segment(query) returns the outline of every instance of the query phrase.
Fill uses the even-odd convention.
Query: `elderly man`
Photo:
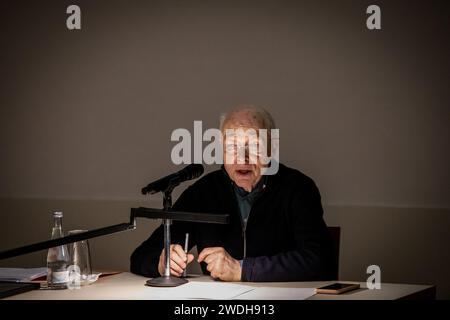
[[[325,280],[331,277],[332,260],[331,243],[326,226],[322,217],[323,213],[319,191],[312,179],[298,171],[279,164],[278,172],[273,175],[261,175],[264,165],[259,161],[251,161],[247,145],[244,163],[237,161],[225,162],[221,169],[208,174],[197,181],[185,190],[174,205],[173,210],[230,214],[230,225],[221,225],[180,222],[173,222],[170,269],[172,275],[178,277],[182,275],[183,271],[194,259],[193,254],[185,254],[182,246],[186,232],[190,234],[190,247],[196,245],[199,253],[198,260],[204,273],[224,281],[294,281]],[[131,272],[150,277],[157,277],[164,274],[163,228],[159,227],[153,234],[134,251],[131,257]],[[271,115],[264,109],[252,106],[240,106],[228,113],[222,123],[222,133],[228,129],[241,130],[273,129],[275,125]],[[224,160],[230,151],[229,145],[224,141]]]

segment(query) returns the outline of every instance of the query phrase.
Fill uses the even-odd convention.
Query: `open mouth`
[[[239,175],[243,175],[245,176],[251,174],[252,171],[250,170],[236,170],[236,171]]]

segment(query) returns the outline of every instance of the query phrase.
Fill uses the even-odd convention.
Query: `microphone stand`
[[[146,286],[163,287],[173,287],[178,286],[184,284],[188,282],[188,280],[181,278],[171,276],[170,267],[170,250],[171,240],[170,227],[172,223],[172,219],[164,218],[162,222],[164,230],[164,250],[165,254],[164,265],[164,272],[163,276],[156,278],[151,279],[146,282]],[[171,195],[175,185],[170,185],[163,193],[163,211],[168,212],[172,209],[172,197]]]

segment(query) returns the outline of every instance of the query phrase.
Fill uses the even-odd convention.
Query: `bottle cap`
[[[55,217],[63,217],[63,212],[56,211],[58,212],[54,212],[53,215]]]

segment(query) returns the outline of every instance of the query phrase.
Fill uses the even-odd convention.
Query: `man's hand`
[[[180,277],[187,266],[195,257],[191,254],[186,254],[180,244],[171,244],[170,247],[170,267],[171,275],[178,277]],[[159,259],[158,271],[162,277],[164,275],[165,263],[165,253],[164,249],[163,249]]]
[[[230,256],[224,248],[220,247],[211,247],[203,249],[198,258],[199,263],[203,261],[207,263],[207,270],[211,273],[211,277],[225,281],[241,281],[241,277],[242,269],[239,261]]]

